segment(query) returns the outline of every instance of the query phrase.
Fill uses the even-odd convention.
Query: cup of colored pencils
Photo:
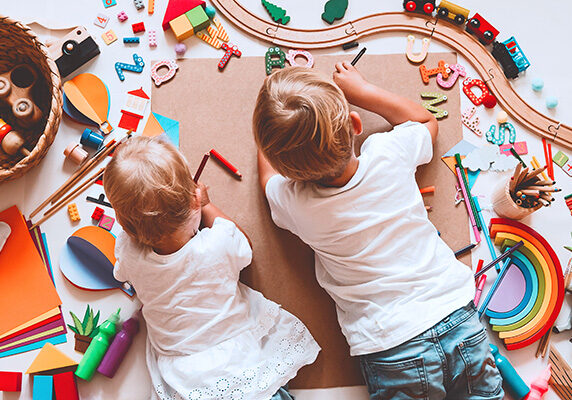
[[[520,162],[515,169],[514,173],[507,183],[502,182],[493,195],[492,201],[494,210],[499,216],[514,219],[521,219],[544,206],[549,206],[554,200],[552,193],[562,190],[554,187],[555,181],[551,180],[545,180],[541,175],[546,167],[534,169],[529,172],[529,168],[523,168]]]

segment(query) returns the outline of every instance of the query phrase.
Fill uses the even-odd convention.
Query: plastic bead
[[[544,85],[544,81],[540,78],[534,78],[531,84],[533,92],[534,91],[539,92],[543,89]]]
[[[187,48],[185,44],[183,43],[179,43],[175,44],[174,48],[178,58],[182,58],[186,52],[187,50]]]
[[[497,123],[500,124],[506,123],[508,120],[508,116],[506,112],[504,111],[499,111],[499,112],[497,115]]]
[[[553,96],[550,96],[546,98],[546,106],[548,109],[552,109],[556,108],[558,104],[558,100],[557,98]]]

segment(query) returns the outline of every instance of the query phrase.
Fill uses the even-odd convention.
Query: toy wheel
[[[11,91],[11,86],[9,80],[3,77],[0,77],[0,98],[3,98],[9,95]]]
[[[416,7],[416,3],[413,1],[407,1],[405,4],[405,8],[406,10],[411,12],[415,11]]]
[[[461,15],[456,15],[454,19],[454,20],[456,24],[461,25],[465,22],[465,18]]]
[[[33,115],[34,109],[34,104],[30,100],[25,98],[17,99],[12,108],[12,111],[15,117],[19,119],[25,119],[29,118]]]
[[[490,31],[485,31],[483,34],[484,39],[489,43],[494,39],[494,36],[492,32]]]
[[[439,16],[442,17],[447,17],[449,13],[449,10],[445,8],[439,8],[438,13]]]
[[[479,20],[475,18],[471,18],[468,23],[472,28],[477,29],[479,28],[481,24]]]
[[[426,3],[423,7],[424,12],[429,15],[431,15],[434,10],[434,4],[430,3]]]

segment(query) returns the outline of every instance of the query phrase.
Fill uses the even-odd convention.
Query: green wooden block
[[[348,0],[330,0],[325,3],[324,12],[321,17],[325,21],[331,24],[336,20],[343,18],[344,15],[348,6]]]
[[[286,10],[276,5],[265,0],[261,0],[262,4],[275,22],[283,24],[287,24],[290,20],[290,16],[286,16]]]
[[[188,19],[193,27],[194,33],[205,29],[210,25],[209,19],[207,15],[202,6],[197,6],[185,13],[185,14]]]
[[[566,163],[569,159],[570,158],[560,151],[558,151],[553,157],[553,161],[562,168]]]

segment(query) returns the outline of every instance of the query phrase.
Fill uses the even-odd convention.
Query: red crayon
[[[236,167],[235,167],[219,153],[216,150],[212,149],[210,151],[210,155],[212,156],[219,161],[233,173],[239,178],[242,178],[242,174],[240,173]]]
[[[206,153],[203,157],[203,158],[200,165],[195,174],[193,180],[196,184],[197,183],[200,177],[209,158],[210,154],[208,153]]]

